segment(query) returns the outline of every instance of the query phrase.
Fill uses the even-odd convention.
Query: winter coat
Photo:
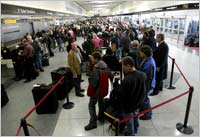
[[[87,95],[91,97],[103,97],[107,95],[108,91],[108,78],[112,79],[113,77],[111,72],[108,67],[104,61],[101,60],[95,64],[93,69],[93,73],[92,71],[91,75],[88,80],[89,80],[89,84],[87,92]],[[100,80],[101,76],[106,76],[107,78],[106,80],[102,81]],[[106,87],[102,87],[101,85],[106,85]],[[93,88],[91,91],[89,87],[92,87]],[[104,83],[99,83],[101,82],[106,82]]]

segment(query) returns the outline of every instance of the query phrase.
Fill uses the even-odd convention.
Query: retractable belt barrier
[[[131,119],[150,111],[160,107],[181,97],[189,93],[188,100],[187,104],[185,117],[184,124],[180,123],[177,123],[176,128],[182,133],[187,134],[191,134],[193,133],[193,129],[192,127],[187,125],[189,114],[192,97],[192,96],[194,89],[186,78],[184,74],[182,72],[180,68],[175,61],[175,59],[169,56],[170,59],[172,59],[172,71],[174,71],[174,67],[173,69],[174,64],[175,64],[178,70],[183,77],[186,83],[189,87],[189,90],[161,103],[143,111],[137,114],[127,117],[122,120],[120,120],[109,114],[105,112],[104,113],[105,115],[109,117],[115,121],[115,126],[116,130],[115,134],[116,136],[119,135],[119,125],[122,123],[126,122]],[[25,136],[29,136],[28,126],[34,129],[37,134],[40,135],[38,131],[30,124],[26,122],[26,120],[36,109],[48,96],[49,94],[53,92],[58,85],[63,81],[64,77],[63,75],[57,82],[48,92],[30,111],[21,119],[21,123],[17,131],[16,136],[19,136],[19,134],[21,130],[21,128],[23,128]],[[171,72],[170,82],[170,86],[172,86],[173,74],[173,72]]]
[[[122,123],[129,121],[129,120],[139,116],[150,111],[160,107],[173,101],[189,93],[188,98],[186,109],[185,115],[184,124],[180,123],[180,122],[176,124],[176,129],[180,132],[184,134],[188,134],[188,135],[193,133],[193,128],[187,124],[189,116],[190,109],[192,98],[193,93],[194,89],[186,78],[184,74],[183,73],[180,68],[175,61],[175,59],[170,56],[169,57],[172,61],[172,67],[170,79],[170,84],[168,88],[169,89],[174,89],[176,88],[172,86],[173,74],[174,68],[174,64],[175,64],[182,77],[183,77],[185,82],[186,82],[187,86],[189,86],[189,90],[185,91],[185,92],[178,95],[161,103],[150,108],[133,115],[125,118],[121,120],[111,115],[106,112],[104,112],[105,115],[110,118],[114,120],[115,130],[115,135],[118,136],[119,134],[119,125]],[[109,125],[109,129],[110,128],[113,126]]]
[[[25,136],[29,136],[28,126],[34,129],[37,134],[40,135],[38,131],[30,124],[26,122],[26,120],[36,109],[49,95],[50,94],[54,91],[57,86],[63,81],[65,77],[63,75],[56,83],[47,93],[32,109],[27,113],[26,114],[21,120],[21,123],[17,131],[16,137],[17,135],[18,137],[21,130],[21,128],[23,128]]]

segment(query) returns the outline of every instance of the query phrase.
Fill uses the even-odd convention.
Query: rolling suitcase
[[[37,114],[49,114],[56,113],[56,112],[58,108],[58,102],[56,94],[57,90],[55,88],[55,91],[51,92],[47,97],[36,109]],[[32,91],[33,96],[35,104],[36,105],[49,91],[54,85],[52,82],[51,84],[47,85],[42,84],[40,85],[35,86]]]
[[[1,107],[5,106],[8,102],[9,100],[9,99],[5,90],[5,88],[3,84],[1,84]]]
[[[60,83],[56,89],[57,89],[57,94],[56,92],[58,99],[58,100],[62,100],[66,97],[68,92],[69,92],[69,86],[67,84],[66,75],[67,77],[67,72],[66,68],[62,67],[64,68],[58,68],[58,69],[51,72],[51,75],[53,83],[55,83],[63,76],[65,76],[65,79]]]
[[[42,58],[42,66],[49,66],[49,60],[48,55],[44,55]]]

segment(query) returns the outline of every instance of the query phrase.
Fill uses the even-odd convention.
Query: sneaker
[[[44,72],[44,69],[40,69],[41,72]]]
[[[82,94],[76,94],[76,96],[80,97],[84,97],[84,95]]]
[[[139,118],[141,120],[151,120],[151,117],[144,115]]]
[[[84,127],[86,131],[91,130],[97,128],[97,124],[93,124],[89,123],[88,125]]]

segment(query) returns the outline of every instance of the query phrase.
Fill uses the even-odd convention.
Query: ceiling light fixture
[[[99,3],[97,4],[109,3],[114,2],[112,1],[91,1],[88,3]]]
[[[97,6],[97,8],[100,7],[107,7],[111,5],[93,5],[92,7],[96,8]]]

